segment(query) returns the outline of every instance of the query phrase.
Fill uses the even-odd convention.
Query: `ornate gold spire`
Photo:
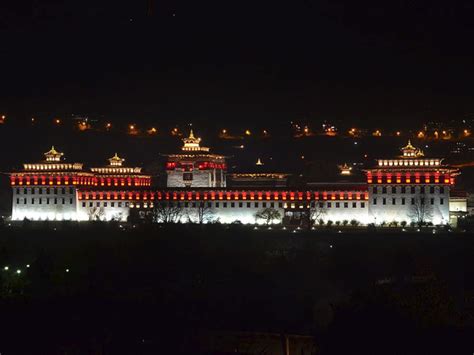
[[[183,151],[209,151],[209,148],[203,147],[200,146],[201,138],[195,137],[194,134],[193,130],[191,128],[190,132],[189,137],[183,138],[183,142],[184,144],[182,148]]]
[[[63,155],[64,154],[55,150],[54,146],[52,146],[50,150],[44,154],[47,162],[59,162],[61,158]]]
[[[110,166],[122,166],[122,165],[125,160],[125,159],[120,158],[117,154],[116,152],[115,155],[111,158],[108,159],[110,164]]]
[[[411,140],[408,140],[408,144],[406,146],[401,148],[402,154],[403,152],[403,157],[409,158],[414,157],[419,157],[424,155],[423,151],[417,148],[412,145]]]
[[[261,160],[259,157],[256,163],[257,167],[258,166],[264,165],[264,164]]]
[[[351,167],[346,163],[342,164],[344,165],[339,165],[340,173],[342,175],[351,175],[352,167]]]

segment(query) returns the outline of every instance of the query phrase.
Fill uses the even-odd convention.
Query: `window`
[[[420,193],[425,193],[425,186],[421,186],[420,189]]]
[[[281,202],[279,202],[278,205],[279,208],[283,208],[283,203]]]
[[[440,205],[444,205],[444,198],[440,198]]]
[[[74,193],[74,191],[73,187],[70,187],[69,189],[69,193],[72,194]]]
[[[227,202],[223,202],[223,208],[227,208]]]
[[[27,204],[27,198],[24,198],[24,204]]]
[[[49,194],[50,192],[50,188],[46,188],[46,194]]]
[[[195,208],[197,207],[197,203],[196,202],[192,202],[192,207]]]
[[[42,198],[39,198],[39,204],[42,204]]]
[[[365,202],[361,202],[361,208],[365,208]]]
[[[271,208],[274,208],[275,207],[275,203],[273,202],[271,202],[270,205]]]
[[[46,204],[49,204],[50,202],[50,198],[47,198],[46,200]]]
[[[20,204],[19,199],[18,197],[16,200],[16,204]]]
[[[445,191],[444,186],[441,186],[439,192],[440,190],[440,194],[444,194]]]
[[[401,204],[404,205],[405,205],[405,201],[406,203],[405,198],[402,198],[401,200]]]
[[[38,194],[42,194],[43,193],[43,189],[41,188],[38,189]]]
[[[356,202],[352,202],[352,208],[356,208],[357,207],[357,203]]]
[[[434,186],[431,186],[430,189],[430,193],[433,194],[435,193],[435,189]]]
[[[247,202],[247,208],[250,208],[251,207],[251,203],[249,202]]]
[[[86,202],[82,202],[82,207],[86,207]]]
[[[416,189],[415,186],[412,186],[411,189],[411,194],[415,194],[416,193]]]
[[[406,193],[406,188],[407,187],[403,186],[401,188],[401,193],[404,194]]]
[[[17,194],[20,194],[20,188],[17,188],[16,191]]]
[[[35,199],[33,197],[31,200],[31,204],[34,204],[35,203]]]
[[[66,194],[66,189],[64,186],[62,189],[62,194]]]
[[[183,175],[183,180],[186,181],[192,181],[193,179],[193,173],[191,172],[184,172]]]
[[[411,198],[411,205],[415,205],[415,198]]]
[[[257,202],[255,202],[254,205],[255,208],[258,208],[259,207],[259,203]]]
[[[394,194],[396,193],[396,187],[392,186],[391,189],[391,193]]]
[[[392,198],[392,205],[396,205],[396,198]]]
[[[184,207],[187,208],[189,207],[189,203],[188,202],[184,202]]]
[[[267,203],[265,202],[263,202],[262,205],[263,208],[266,208],[267,207]]]
[[[348,208],[348,202],[344,202],[344,208]]]
[[[387,193],[387,188],[388,187],[384,186],[382,188],[382,193],[385,194]]]
[[[122,207],[122,202],[118,202],[118,207]]]
[[[377,205],[377,200],[375,197],[373,200],[373,205]]]
[[[92,207],[92,202],[89,202],[89,207]]]
[[[53,193],[56,194],[58,193],[58,189],[57,188],[53,188]]]
[[[373,194],[377,194],[377,187],[373,187]]]
[[[243,207],[243,203],[241,202],[239,202],[239,208],[242,208]]]
[[[96,207],[100,207],[100,202],[97,202],[96,205]]]
[[[382,202],[384,206],[385,204],[386,206],[386,198],[383,198]]]
[[[324,207],[324,203],[323,202],[319,202],[319,208],[323,208]]]
[[[73,204],[73,198],[70,198],[70,204]]]
[[[62,203],[64,206],[65,202],[65,198],[62,198]]]
[[[57,198],[54,198],[54,204],[57,204]]]
[[[216,202],[215,205],[216,208],[219,208],[219,202]]]
[[[106,202],[104,202],[104,207],[108,207],[108,203]]]
[[[425,204],[425,199],[423,198],[420,199],[420,204],[423,205]]]
[[[234,208],[235,206],[235,202],[231,202],[231,208]]]
[[[331,208],[332,207],[332,203],[330,202],[328,202],[327,205],[328,208]]]
[[[340,207],[340,203],[338,202],[336,202],[336,206],[334,207],[339,208]]]
[[[434,205],[434,198],[431,198],[430,200],[430,204],[433,205]]]

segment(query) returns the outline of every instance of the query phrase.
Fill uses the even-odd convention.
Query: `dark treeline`
[[[26,221],[22,227],[2,227],[0,233],[0,310],[2,317],[0,333],[0,352],[7,354],[93,354],[217,353],[202,344],[200,332],[220,330],[313,335],[319,354],[355,353],[458,353],[470,344],[468,336],[473,331],[474,241],[471,235],[404,235],[368,233],[364,234],[310,233],[289,233],[285,231],[257,231],[241,226],[197,226],[193,225],[135,226],[112,224],[31,224]]]

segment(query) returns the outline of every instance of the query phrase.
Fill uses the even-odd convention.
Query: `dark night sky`
[[[263,121],[302,118],[401,119],[462,118],[474,114],[474,70],[473,66],[474,6],[471,1],[404,0],[382,1],[351,1],[335,0],[313,1],[222,1],[154,0],[153,16],[147,16],[147,0],[111,1],[11,0],[0,5],[1,71],[0,108],[9,114],[24,115],[80,113],[99,114],[119,119],[140,118],[193,121],[209,119]]]

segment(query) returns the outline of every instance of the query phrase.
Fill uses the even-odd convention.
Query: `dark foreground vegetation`
[[[243,332],[247,334],[298,335],[314,340],[313,345],[296,350],[291,347],[292,354],[470,354],[474,349],[473,335],[474,283],[474,236],[467,234],[389,234],[375,231],[364,233],[334,233],[329,230],[317,232],[258,231],[242,226],[210,225],[134,226],[114,224],[28,224],[22,226],[0,227],[0,353],[6,354],[283,354],[283,347],[273,350],[265,344],[239,344],[238,337],[224,345],[211,340],[215,334]]]

